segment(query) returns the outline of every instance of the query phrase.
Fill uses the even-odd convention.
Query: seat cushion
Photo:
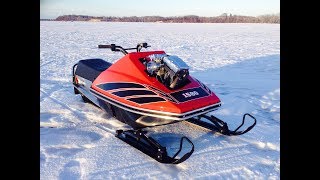
[[[102,72],[107,69],[113,64],[101,59],[84,59],[86,60],[81,60],[77,63],[77,67],[75,73],[75,74],[93,82],[101,73]]]

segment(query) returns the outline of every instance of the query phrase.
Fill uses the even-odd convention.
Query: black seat
[[[75,73],[75,74],[93,82],[100,74],[102,72],[108,68],[113,64],[101,59],[84,59],[86,60],[81,60],[77,63],[77,67]]]

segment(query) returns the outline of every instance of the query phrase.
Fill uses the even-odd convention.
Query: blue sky
[[[223,13],[229,13],[237,15],[243,15],[254,16],[266,14],[274,14],[280,12],[280,0],[40,0],[40,18],[55,18],[61,15],[74,14],[81,15],[104,16],[148,16],[152,15],[165,16],[181,16],[185,15],[212,16],[217,16]]]

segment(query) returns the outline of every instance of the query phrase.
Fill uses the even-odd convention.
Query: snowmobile
[[[102,59],[86,59],[78,61],[72,68],[72,80],[75,94],[80,94],[84,102],[88,102],[102,109],[120,121],[129,125],[133,129],[125,130],[116,130],[115,136],[161,163],[177,164],[182,162],[189,158],[194,150],[194,146],[191,140],[184,136],[180,139],[180,148],[173,156],[169,156],[166,148],[159,143],[153,138],[147,135],[144,128],[171,124],[185,121],[228,136],[235,135],[240,135],[248,132],[256,125],[256,121],[255,117],[247,113],[243,115],[242,123],[234,130],[229,130],[227,123],[212,115],[208,115],[208,113],[216,110],[221,106],[221,101],[213,91],[203,83],[189,74],[189,67],[180,57],[173,55],[169,55],[162,51],[141,51],[141,49],[151,47],[146,43],[139,43],[135,48],[124,48],[115,44],[105,45],[98,45],[98,48],[105,48],[121,52],[125,55],[113,64]],[[253,123],[244,130],[239,130],[245,123],[247,117],[253,118]],[[184,142],[189,143],[190,151],[180,156]],[[134,50],[137,52],[128,52],[128,50]]]

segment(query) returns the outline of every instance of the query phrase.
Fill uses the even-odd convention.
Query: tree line
[[[250,16],[235,15],[224,13],[219,16],[213,17],[203,17],[194,15],[180,16],[165,17],[159,16],[145,16],[139,17],[135,16],[125,17],[103,16],[98,16],[76,15],[65,15],[57,17],[54,21],[94,21],[117,22],[152,22],[175,23],[271,23],[280,24],[280,13],[276,14],[270,14],[258,16],[256,17]]]

